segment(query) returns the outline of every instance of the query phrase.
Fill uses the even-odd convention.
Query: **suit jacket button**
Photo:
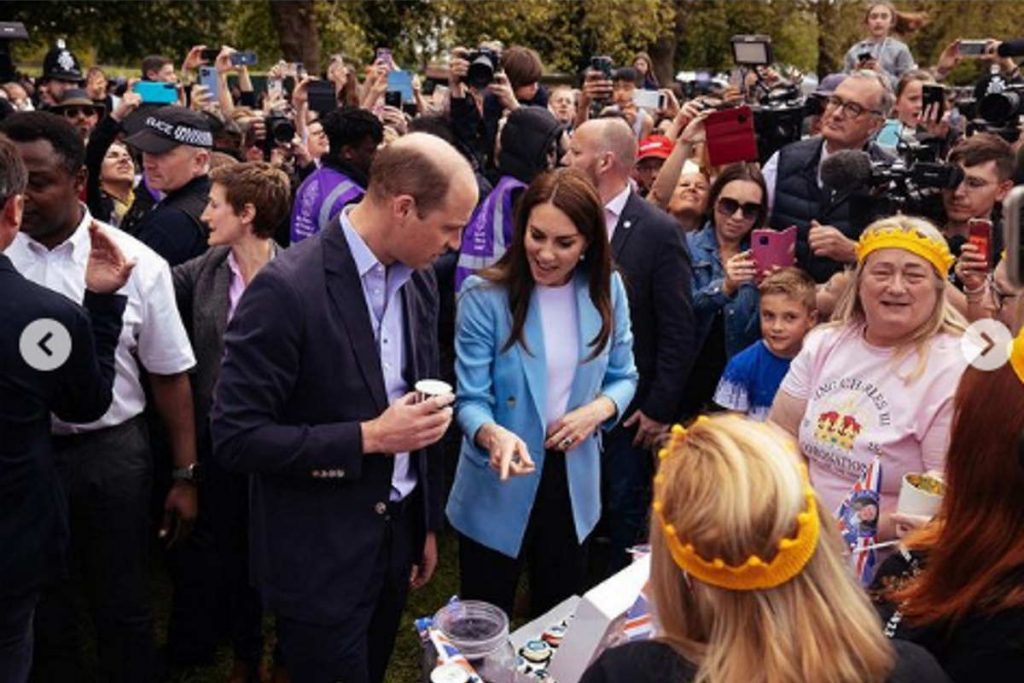
[[[387,509],[387,505],[383,502],[377,502],[374,507],[375,512],[380,515],[386,514]]]

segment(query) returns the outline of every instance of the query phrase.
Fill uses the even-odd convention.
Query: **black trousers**
[[[32,664],[33,640],[33,612],[38,599],[38,593],[34,590],[23,595],[0,596],[0,681],[7,683],[23,683],[27,681]]]
[[[636,426],[627,428],[619,424],[605,436],[602,458],[602,489],[603,515],[610,542],[610,556],[603,575],[608,577],[630,564],[632,560],[627,550],[634,545],[646,542],[648,536],[649,514],[652,497],[652,481],[654,473],[654,456],[652,451],[632,446],[637,430]]]
[[[148,508],[153,473],[145,421],[138,416],[118,426],[75,436],[54,438],[55,461],[69,502],[71,538],[70,563],[74,574],[79,574],[97,634],[98,680],[104,682],[146,683],[152,680],[155,649],[147,570],[147,552],[151,529]],[[43,591],[35,615],[34,681],[60,683],[82,679],[81,649],[75,583],[68,578]]]
[[[278,615],[276,622],[277,637],[292,683],[382,683],[387,668],[408,594],[411,566],[420,559],[422,547],[415,547],[416,529],[422,527],[422,499],[414,492],[402,502],[389,504],[385,517],[385,535],[376,558],[365,558],[374,563],[374,570],[359,603],[344,623],[326,625],[303,622]]]
[[[231,641],[235,659],[257,665],[263,653],[262,610],[259,594],[249,581],[248,531],[249,475],[227,472],[209,455],[211,450],[203,449],[204,479],[199,485],[199,514],[191,535],[185,542],[168,553],[168,564],[174,589],[168,627],[168,659],[176,666],[203,664],[213,661],[218,645],[226,639]]]
[[[513,558],[485,546],[463,535],[459,535],[460,596],[464,599],[482,600],[501,607],[512,620],[519,577],[526,564],[530,591],[530,613],[532,617],[539,616],[570,596],[581,593],[585,585],[587,560],[587,541],[580,543],[576,534],[569,492],[565,453],[547,450],[540,480],[523,543],[518,557]]]

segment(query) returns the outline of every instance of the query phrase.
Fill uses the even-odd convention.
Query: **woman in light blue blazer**
[[[465,437],[446,515],[460,535],[461,598],[486,600],[512,614],[517,583],[524,565],[528,566],[532,613],[539,614],[583,588],[586,566],[586,541],[600,515],[600,441],[597,428],[610,429],[630,403],[637,384],[627,301],[621,277],[613,273],[603,208],[596,190],[579,170],[561,169],[540,176],[525,190],[518,207],[512,247],[494,267],[467,280],[460,295],[456,339],[457,419]]]

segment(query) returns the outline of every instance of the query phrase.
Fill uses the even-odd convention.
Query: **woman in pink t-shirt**
[[[769,418],[798,437],[802,453],[808,460],[811,480],[825,507],[834,512],[877,456],[881,465],[881,509],[879,538],[894,537],[893,519],[901,480],[906,472],[943,471],[949,438],[953,395],[966,364],[958,341],[967,323],[945,298],[946,276],[953,259],[941,234],[927,221],[897,215],[873,223],[861,236],[857,249],[858,260],[851,282],[837,306],[834,323],[815,330],[808,337],[780,387]]]

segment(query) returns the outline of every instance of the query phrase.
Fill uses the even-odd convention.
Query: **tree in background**
[[[311,72],[321,71],[332,53],[340,53],[357,65],[371,62],[376,47],[389,46],[399,64],[420,69],[458,45],[473,46],[485,38],[537,48],[549,71],[577,73],[594,54],[608,54],[619,64],[628,64],[639,49],[651,52],[659,80],[667,83],[678,70],[701,68],[723,70],[732,66],[728,38],[738,33],[766,33],[772,37],[777,61],[822,75],[839,69],[846,49],[862,36],[865,3],[859,0],[290,0],[220,0],[216,2],[180,2],[167,0],[86,2],[59,0],[51,2],[4,2],[5,19],[25,22],[32,40],[14,45],[14,57],[20,64],[39,64],[55,38],[64,37],[86,65],[96,62],[134,67],[148,53],[162,53],[179,61],[191,45],[203,43],[255,50],[266,67],[281,58],[305,62]],[[898,4],[904,9],[928,11],[932,21],[906,40],[920,63],[932,65],[943,47],[956,38],[1013,37],[1019,34],[1023,0],[914,0]],[[952,81],[970,81],[980,70],[978,63],[966,61],[954,73]]]

